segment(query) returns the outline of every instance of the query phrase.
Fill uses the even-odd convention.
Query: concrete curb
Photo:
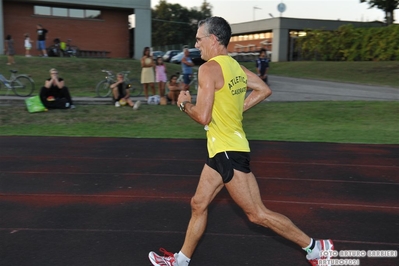
[[[86,97],[72,97],[73,101],[76,106],[81,105],[112,105],[112,101],[111,98],[106,98]],[[27,97],[13,96],[0,96],[0,106],[12,106],[19,105],[24,106],[25,104],[25,99],[31,97],[31,96]],[[146,97],[131,97],[134,102],[138,100],[140,100],[143,104],[147,104],[145,98]]]

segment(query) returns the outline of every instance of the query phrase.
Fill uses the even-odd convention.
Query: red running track
[[[0,266],[85,266],[150,265],[147,256],[148,252],[163,247],[173,252],[179,251],[190,215],[189,201],[195,190],[199,174],[207,157],[205,140],[38,137],[0,137]],[[313,238],[333,238],[337,250],[399,250],[399,145],[364,145],[317,143],[251,141],[252,170],[257,177],[265,205],[269,208],[284,214]],[[242,212],[231,200],[227,192],[222,190],[210,207],[207,230],[189,266],[291,265],[295,266],[308,265],[302,250],[269,230],[250,223]],[[366,258],[360,258],[360,265],[399,265],[399,258]]]

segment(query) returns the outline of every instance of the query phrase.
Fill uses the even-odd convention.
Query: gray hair
[[[199,20],[198,27],[204,26],[208,34],[210,34],[215,35],[220,44],[225,45],[223,46],[227,47],[230,41],[231,35],[232,33],[231,28],[229,24],[224,18],[218,17],[214,16],[216,17],[210,17],[200,21]]]

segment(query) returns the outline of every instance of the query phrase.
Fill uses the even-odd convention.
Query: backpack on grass
[[[26,97],[25,101],[28,112],[33,113],[38,112],[42,112],[47,111],[47,109],[43,104],[41,101],[39,96],[35,96],[27,98]]]

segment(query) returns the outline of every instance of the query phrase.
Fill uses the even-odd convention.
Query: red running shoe
[[[154,266],[178,266],[175,258],[175,254],[172,253],[167,251],[163,248],[160,248],[160,251],[164,253],[164,256],[161,256],[156,253],[152,251],[148,254],[149,259]]]
[[[331,239],[326,239],[328,240],[317,240],[315,244],[316,245],[318,246],[320,255],[322,255],[315,259],[309,259],[309,255],[307,255],[308,260],[309,262],[312,266],[325,265],[333,265],[327,261],[323,261],[323,264],[319,264],[319,260],[327,260],[331,259],[332,252],[330,251],[334,250],[334,245]]]

